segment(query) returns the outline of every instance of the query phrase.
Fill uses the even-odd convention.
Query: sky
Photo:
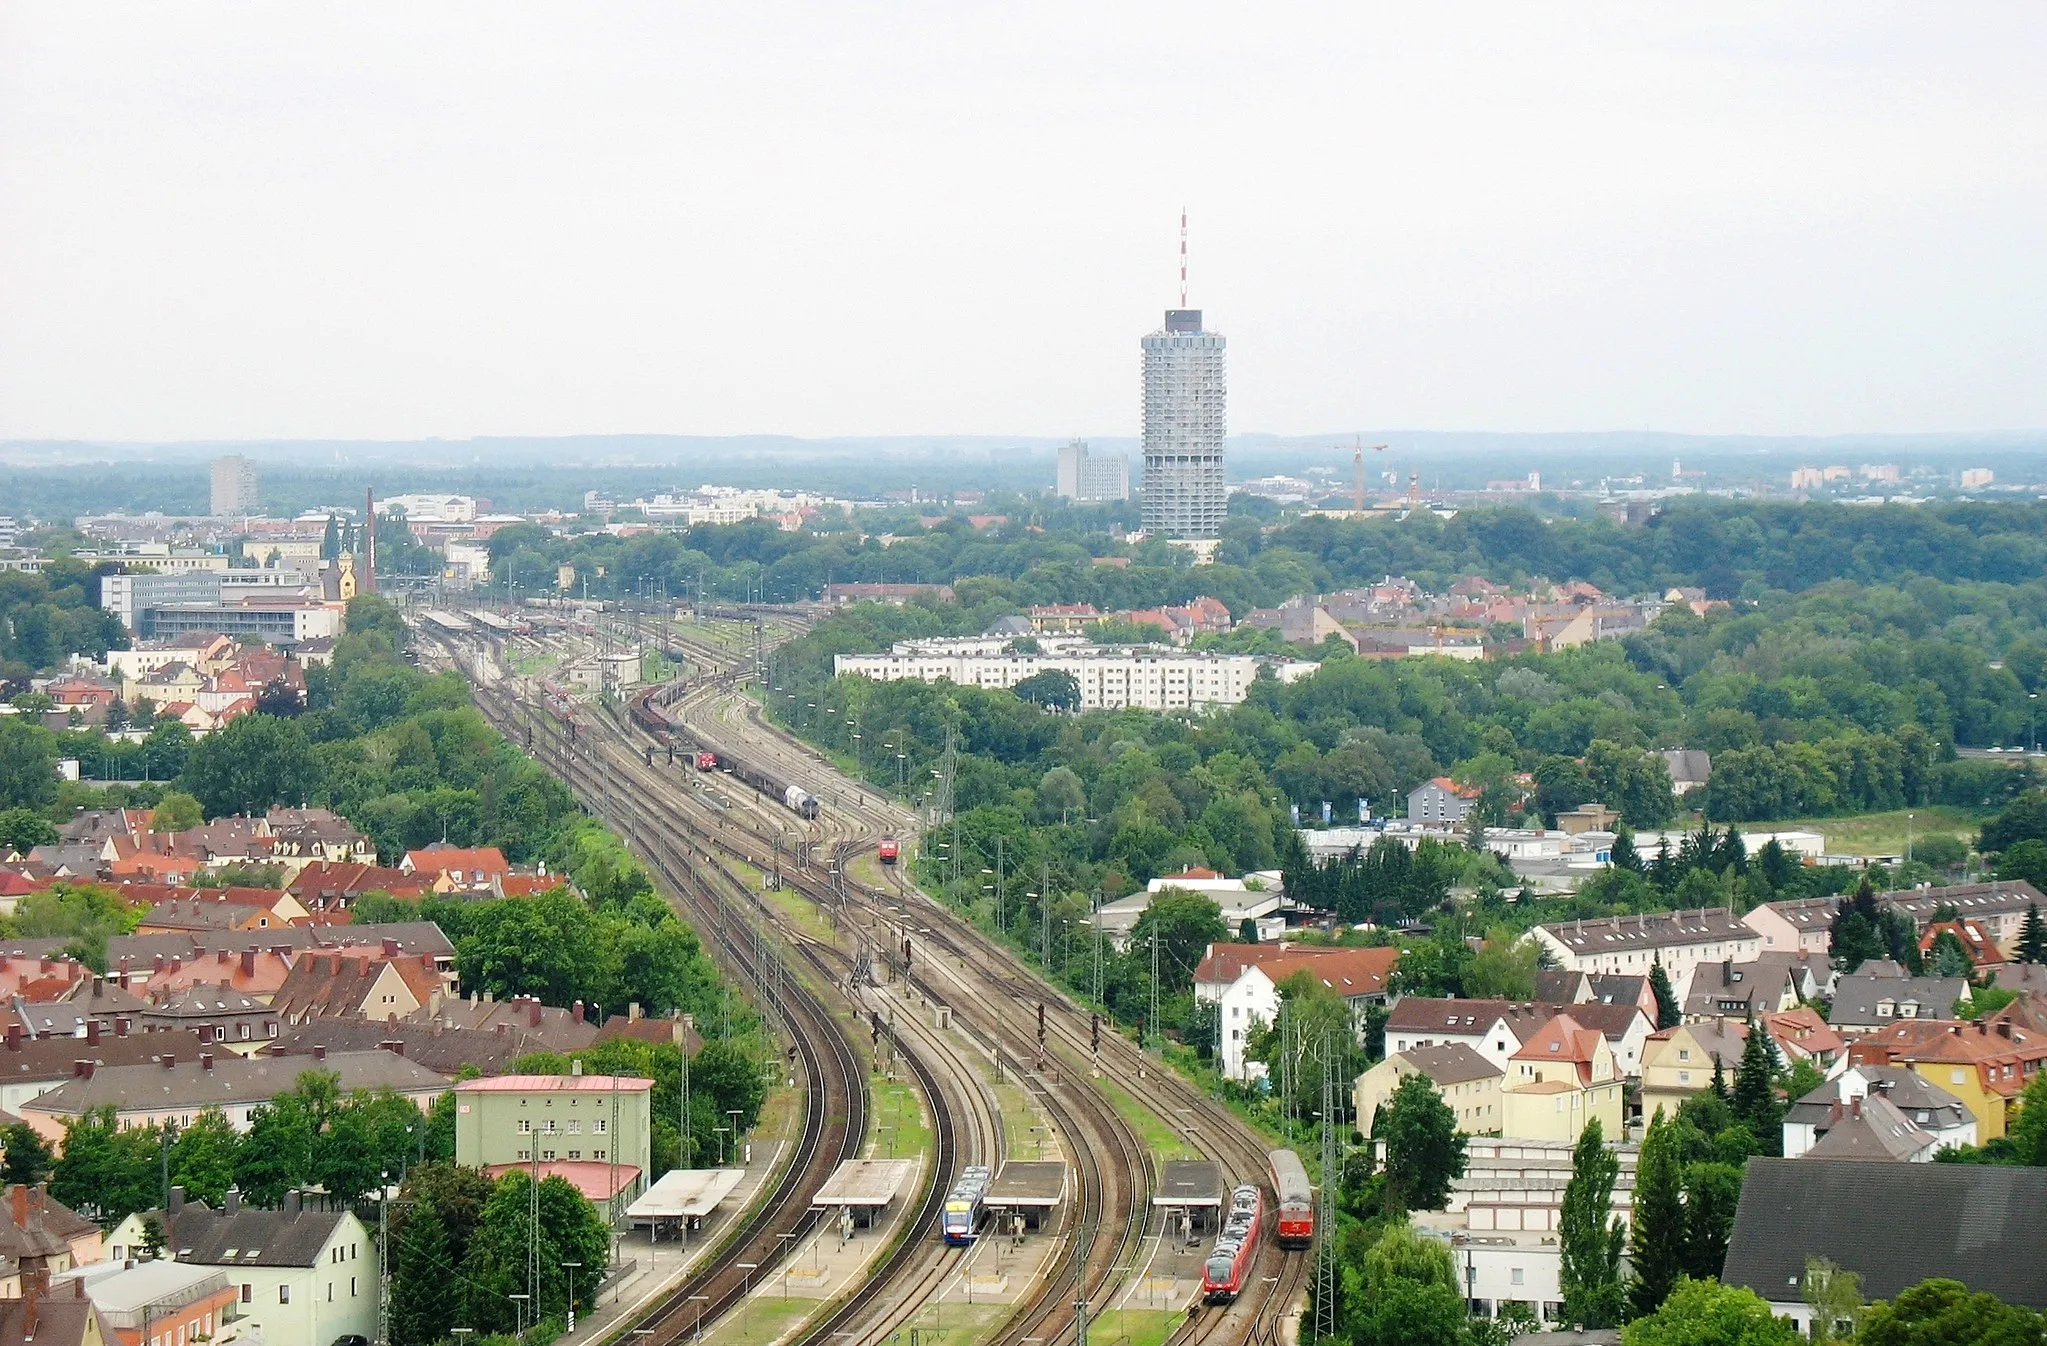
[[[1190,299],[1230,341],[1230,430],[1296,435],[1366,428],[1789,434],[2047,428],[2047,7],[2036,3],[1340,4],[939,0],[606,4],[0,0],[0,437],[123,440],[673,433],[1131,435],[1139,429],[1139,340],[1177,300],[1179,212],[1190,212]]]

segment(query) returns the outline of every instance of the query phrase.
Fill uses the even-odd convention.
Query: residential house
[[[1974,1022],[1933,1020],[1896,1024],[1858,1039],[1851,1045],[1851,1064],[1902,1064],[1962,1101],[1975,1117],[1982,1144],[2005,1135],[2022,1090],[2047,1061],[2047,1036],[2009,1018]]]
[[[2047,903],[2035,886],[2023,880],[1999,880],[1990,882],[1890,891],[1879,894],[1879,901],[1907,913],[1922,929],[1937,918],[1944,908],[1952,907],[1957,917],[1975,920],[2006,953],[2012,951],[2030,905]]]
[[[434,1007],[445,990],[432,955],[384,955],[381,950],[357,949],[342,951],[309,950],[301,954],[270,1004],[285,1022],[296,1025],[314,1017],[358,1017],[384,1021],[409,1018],[423,1007]]]
[[[1875,1164],[1808,1157],[1749,1159],[1721,1281],[1754,1291],[1805,1334],[1812,1320],[1802,1290],[1809,1258],[1824,1258],[1859,1276],[1865,1301],[1888,1300],[1929,1278],[1950,1278],[2009,1303],[2035,1309],[2047,1308],[2047,1261],[2038,1254],[2047,1244],[2047,1169],[1957,1164]]]
[[[51,1294],[43,1283],[45,1273],[35,1273],[21,1298],[0,1300],[0,1345],[15,1346],[106,1346],[113,1334],[94,1304],[75,1290],[69,1294]]]
[[[1746,1024],[1738,1020],[1716,1019],[1687,1023],[1652,1034],[1644,1048],[1642,1062],[1641,1104],[1643,1118],[1652,1118],[1660,1107],[1666,1117],[1673,1117],[1684,1100],[1711,1086],[1717,1065],[1730,1088],[1742,1058],[1748,1031]]]
[[[1830,946],[1832,924],[1842,898],[1828,897],[1783,900],[1759,904],[1743,916],[1744,923],[1759,934],[1763,951],[1796,951],[1826,954]]]
[[[1975,918],[1961,918],[1956,920],[1931,922],[1921,933],[1919,947],[1922,958],[1931,961],[1935,944],[1943,933],[1952,933],[1960,943],[1976,976],[2000,973],[2009,965],[2009,961],[1990,934],[1983,920]]]
[[[295,954],[288,945],[259,948],[245,946],[238,949],[215,946],[226,942],[219,932],[206,932],[195,937],[206,944],[196,943],[185,952],[153,953],[147,970],[137,969],[126,955],[115,966],[116,982],[136,991],[151,1003],[199,986],[235,992],[266,1004],[272,999],[290,974]]]
[[[1899,1020],[1945,1019],[1953,1015],[1955,1003],[1967,995],[1967,982],[1961,978],[1879,976],[1860,971],[1839,978],[1827,1016],[1829,1024],[1842,1034],[1851,1037],[1873,1033]]]
[[[1917,1126],[1879,1093],[1832,1104],[1830,1126],[1807,1152],[1807,1158],[1883,1162],[1932,1162],[1938,1146],[1933,1135]]]
[[[145,1033],[174,1029],[194,1030],[204,1047],[250,1056],[262,1050],[279,1035],[279,1016],[273,1008],[248,994],[220,985],[196,984],[155,993],[139,1015]]]
[[[411,1016],[412,1023],[499,1033],[513,1039],[523,1034],[528,1041],[545,1045],[532,1048],[563,1053],[582,1051],[598,1039],[598,1027],[586,1017],[584,1006],[579,1003],[567,1008],[544,1006],[536,997],[522,996],[497,1001],[487,994],[444,998],[436,1009],[424,1005]]]
[[[456,1162],[496,1172],[518,1166],[569,1179],[617,1223],[629,1203],[645,1188],[651,1163],[651,1081],[638,1076],[576,1075],[515,1075],[462,1081],[456,1085]]]
[[[1367,1006],[1385,1003],[1390,975],[1399,954],[1398,948],[1330,948],[1280,942],[1272,944],[1212,944],[1193,976],[1196,1002],[1218,1004],[1222,1070],[1226,1078],[1242,1080],[1263,1074],[1263,1064],[1246,1061],[1245,1051],[1249,1037],[1260,1026],[1272,1023],[1279,1010],[1279,985],[1300,972],[1314,977],[1349,1004],[1355,1029],[1361,1030]]]
[[[1638,1005],[1653,1023],[1659,1010],[1651,978],[1648,974],[1586,974],[1590,993],[1588,999],[1603,1004]],[[1537,999],[1547,999],[1538,993]]]
[[[89,1037],[30,1039],[11,1024],[0,1050],[0,1111],[19,1115],[28,1101],[69,1083],[88,1068],[149,1064],[164,1054],[194,1058],[203,1047],[195,1033],[185,1031],[153,1033],[129,1031],[103,1033],[91,1024]]]
[[[1393,1004],[1384,1030],[1388,1055],[1457,1042],[1470,1048],[1505,1072],[1511,1057],[1554,1013],[1553,1007],[1527,1002],[1435,998],[1404,996]]]
[[[1531,932],[1558,967],[1592,973],[1626,973],[1647,976],[1659,961],[1681,1004],[1688,995],[1695,968],[1708,963],[1752,961],[1761,950],[1760,936],[1727,909],[1699,909],[1537,925]]]
[[[153,1219],[165,1233],[165,1254],[179,1263],[220,1271],[234,1288],[240,1332],[246,1340],[319,1346],[350,1339],[375,1340],[378,1335],[380,1289],[379,1264],[373,1237],[351,1211],[311,1210],[296,1191],[287,1195],[282,1210],[261,1210],[244,1206],[232,1190],[218,1212],[202,1202],[185,1200],[182,1188],[172,1186],[167,1210],[135,1213],[122,1220],[108,1239],[112,1257],[135,1256],[147,1245],[145,1225]]]
[[[1935,1149],[1976,1144],[1975,1116],[1954,1096],[1908,1068],[1865,1064],[1853,1066],[1790,1104],[1783,1120],[1782,1149],[1784,1158],[1796,1158],[1808,1152],[1836,1121],[1842,1104],[1873,1095],[1879,1096],[1934,1139]]]
[[[1582,1027],[1599,1031],[1606,1039],[1620,1073],[1627,1078],[1640,1074],[1641,1054],[1651,1033],[1655,1031],[1654,1011],[1645,1012],[1639,1003],[1630,1002],[1615,1004],[1595,1000],[1573,1005],[1549,1007],[1555,1012],[1567,1013]]]
[[[511,867],[497,847],[461,848],[442,845],[407,852],[400,866],[405,873],[429,876],[434,892],[445,895],[495,895],[499,883],[510,873]]]
[[[206,1107],[219,1107],[238,1132],[248,1130],[252,1111],[292,1087],[303,1070],[321,1070],[338,1076],[340,1093],[388,1088],[425,1109],[449,1088],[450,1080],[388,1050],[314,1055],[314,1059],[245,1057],[204,1047],[195,1061],[164,1053],[151,1064],[100,1067],[88,1060],[74,1077],[24,1102],[18,1111],[24,1120],[52,1143],[62,1139],[65,1123],[96,1107],[113,1107],[121,1127],[152,1126],[170,1119],[185,1127]]]
[[[1660,753],[1670,777],[1673,792],[1681,798],[1693,790],[1706,784],[1710,778],[1711,762],[1709,753],[1701,750],[1669,749]]]
[[[1452,824],[1462,823],[1482,793],[1474,787],[1460,785],[1447,777],[1436,777],[1424,783],[1408,794],[1407,817],[1417,822]]]
[[[396,897],[417,899],[432,891],[432,878],[365,862],[342,862],[312,861],[287,880],[285,889],[311,914],[349,911],[364,893],[381,892]]]
[[[1576,1138],[1590,1120],[1599,1120],[1606,1134],[1618,1137],[1623,1133],[1623,1080],[1616,1061],[1602,1032],[1579,1025],[1570,1013],[1560,1013],[1550,1018],[1510,1059],[1502,1086],[1502,1137],[1551,1141]]]
[[[92,1220],[49,1197],[46,1186],[9,1185],[0,1204],[0,1299],[20,1299],[31,1283],[47,1292],[51,1277],[102,1260],[102,1230]]]
[[[1470,1135],[1496,1133],[1502,1125],[1500,1086],[1505,1072],[1461,1042],[1391,1054],[1356,1078],[1353,1087],[1355,1125],[1362,1134],[1371,1136],[1377,1111],[1410,1074],[1426,1078],[1456,1117],[1457,1130]]]
[[[1827,1023],[1817,1010],[1810,1006],[1799,1006],[1790,1010],[1763,1014],[1759,1020],[1770,1036],[1773,1049],[1779,1060],[1789,1064],[1804,1060],[1826,1075],[1847,1058],[1847,1041]]]
[[[272,853],[276,858],[298,864],[348,865],[375,859],[375,848],[367,836],[341,816],[322,808],[294,809],[272,807],[264,820],[273,841]]]
[[[314,1018],[282,1029],[277,1040],[267,1048],[266,1055],[275,1060],[289,1056],[310,1057],[317,1051],[329,1054],[375,1050],[391,1051],[413,1060],[436,1073],[456,1079],[468,1068],[487,1076],[505,1073],[514,1060],[534,1052],[552,1050],[544,1040],[522,1031],[501,1032],[400,1021],[395,1023],[364,1018]]]
[[[226,1346],[241,1339],[238,1289],[223,1269],[169,1260],[106,1262],[68,1273],[52,1286],[58,1295],[82,1293],[99,1311],[113,1343],[123,1346],[208,1342],[213,1346]]]
[[[1538,967],[1535,977],[1535,1001],[1565,1006],[1593,999],[1590,975],[1582,971]]]
[[[1727,1017],[1745,1018],[1792,1009],[1802,1001],[1802,989],[1809,984],[1787,961],[1760,954],[1756,960],[1738,964],[1727,958],[1716,967],[1705,967],[1695,973],[1684,1007],[1685,1018],[1693,1020]]]

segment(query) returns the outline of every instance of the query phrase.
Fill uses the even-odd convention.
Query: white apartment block
[[[1762,936],[1727,909],[1701,909],[1546,924],[1534,927],[1530,933],[1551,955],[1555,966],[1566,971],[1647,975],[1660,961],[1680,1003],[1686,999],[1694,970],[1702,963],[1751,962],[1762,952]]]
[[[938,645],[899,645],[888,654],[835,656],[835,676],[859,675],[880,681],[910,678],[992,689],[1007,689],[1026,678],[1051,670],[1067,671],[1079,682],[1082,710],[1137,708],[1164,710],[1243,702],[1262,665],[1272,662],[1255,656],[1205,654],[1146,648],[1073,646],[1038,654],[957,650]]]

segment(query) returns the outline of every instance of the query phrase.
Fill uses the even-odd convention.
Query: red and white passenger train
[[[1226,1304],[1235,1300],[1252,1272],[1263,1213],[1263,1191],[1257,1184],[1243,1184],[1234,1189],[1222,1232],[1204,1264],[1202,1287],[1204,1301],[1210,1304]]]

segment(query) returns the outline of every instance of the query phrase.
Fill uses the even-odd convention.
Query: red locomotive
[[[1277,1197],[1275,1217],[1275,1242],[1281,1249],[1304,1249],[1311,1246],[1314,1236],[1313,1191],[1299,1157],[1291,1150],[1281,1149],[1270,1152],[1269,1159],[1272,1188]]]
[[[883,865],[893,866],[897,863],[899,854],[899,846],[897,840],[893,837],[884,837],[878,844],[878,858]]]
[[[716,771],[718,765],[717,753],[710,751],[698,751],[695,760],[697,769],[702,772]]]

